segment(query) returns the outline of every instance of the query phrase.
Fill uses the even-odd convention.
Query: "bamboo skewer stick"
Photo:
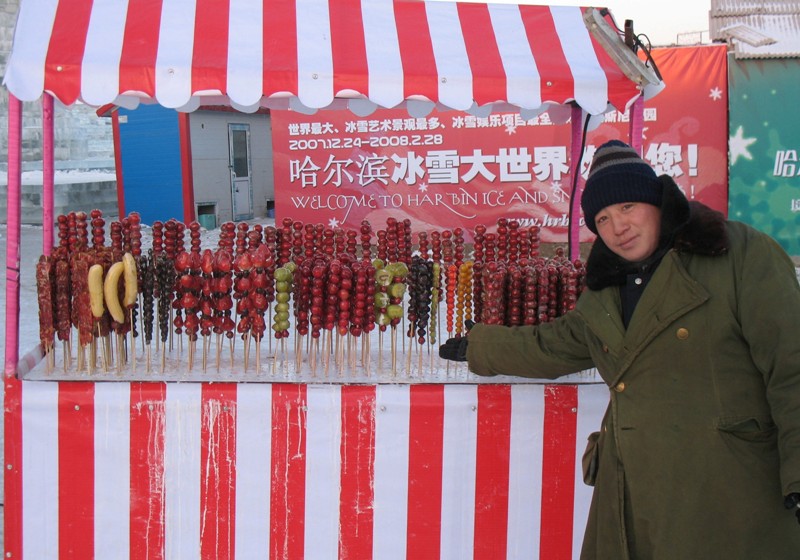
[[[322,353],[324,364],[324,376],[327,377],[329,369],[330,357],[332,350],[333,342],[332,337],[332,333],[333,332],[329,331],[323,335],[324,339],[323,340]]]
[[[406,376],[411,377],[411,358],[413,351],[412,347],[413,343],[409,338],[409,348],[406,354]],[[407,337],[403,336],[403,340]]]
[[[346,344],[341,334],[337,332],[336,339],[336,347],[335,362],[339,376],[341,376],[343,372],[343,368],[345,356],[345,346]]]
[[[130,356],[132,372],[136,372],[136,343],[134,335],[133,306],[129,309],[130,325]]]
[[[244,372],[247,373],[249,365],[249,352],[250,334],[251,333],[247,332],[243,341],[244,353]]]
[[[422,375],[422,364],[423,346],[417,341],[416,347],[417,345],[418,361],[418,370],[417,374],[420,378]]]
[[[114,361],[114,348],[112,342],[112,335],[110,331],[105,338],[104,336],[104,344],[107,360],[107,367],[106,372],[110,371]]]
[[[309,358],[312,377],[316,375],[316,360],[317,354],[319,347],[319,338],[313,338],[312,345],[312,351]]]
[[[434,345],[431,345],[429,339],[428,344],[428,352],[430,360],[430,375],[433,376],[435,370],[434,369],[434,356],[435,352],[430,348]]]
[[[193,370],[194,352],[195,342],[190,337],[189,343],[188,364],[188,368],[191,372],[192,368]]]
[[[208,336],[204,335],[202,338],[203,342],[202,365],[202,371],[205,373],[207,370],[207,365],[208,345],[209,347],[208,340]]]
[[[220,372],[221,352],[221,333],[217,333],[216,340],[216,368],[218,374]]]
[[[379,375],[382,374],[383,352],[383,337],[384,331],[379,330],[378,335],[378,371]]]
[[[391,372],[393,377],[396,376],[397,370],[397,329],[393,325],[391,335]]]
[[[108,371],[108,363],[107,356],[105,352],[103,337],[101,335],[100,328],[100,324],[98,323],[96,324],[97,330],[97,336],[95,340],[97,342],[103,347],[101,352],[104,372],[107,373]],[[97,347],[95,344],[95,352],[97,352]]]
[[[143,305],[143,295],[140,291],[137,296],[138,300],[138,309],[142,310],[142,322],[144,318],[143,313],[144,308]],[[145,341],[145,337],[141,335],[142,352],[145,353],[146,351]]]
[[[261,369],[261,337],[259,336],[255,338],[256,346],[255,354],[256,358],[256,373],[260,373]],[[267,337],[271,339],[271,337]]]
[[[303,342],[304,337],[296,332],[295,345],[295,364],[296,374],[300,374],[302,362]]]
[[[116,364],[117,374],[121,376],[122,370],[123,357],[122,342],[122,337],[119,333],[115,333],[115,338],[117,349],[117,359]]]
[[[96,348],[96,341],[93,337],[89,345],[89,374],[92,375],[94,374],[94,367],[96,360],[97,349]]]
[[[365,341],[366,351],[366,364],[365,368],[367,377],[371,376],[370,368],[371,364],[371,341],[370,343],[371,338],[367,332],[367,336]]]

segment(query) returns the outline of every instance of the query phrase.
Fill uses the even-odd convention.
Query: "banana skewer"
[[[93,369],[96,361],[97,345],[97,339],[101,339],[100,332],[100,320],[105,313],[103,274],[103,267],[99,264],[94,264],[89,268],[87,282],[90,298],[90,305],[91,311],[97,331],[97,336],[92,345],[90,363],[90,374]],[[107,358],[104,352],[103,357],[104,371],[108,370]]]
[[[112,318],[116,322],[121,324],[125,322],[125,314],[120,302],[118,292],[118,285],[124,271],[124,266],[123,262],[115,262],[109,269],[106,275],[103,287],[103,292],[105,303]]]
[[[133,311],[138,299],[138,278],[136,261],[131,253],[124,253],[122,262],[123,266],[124,290],[123,304],[128,311],[130,320],[130,351],[131,355],[132,371],[136,371],[136,349],[134,335],[134,324]]]
[[[133,339],[133,308],[136,304],[138,293],[138,285],[136,263],[131,253],[125,253],[123,260],[112,264],[105,276],[102,294],[105,305],[113,321],[123,325],[126,321],[126,308],[130,317],[131,340],[130,349],[133,367],[135,371],[135,343]],[[121,302],[119,295],[119,284],[122,279],[124,283],[124,294]],[[120,348],[118,362],[118,370],[121,366],[122,352]]]

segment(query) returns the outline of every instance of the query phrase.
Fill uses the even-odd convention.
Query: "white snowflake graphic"
[[[420,183],[419,188],[418,186],[419,191],[423,193],[427,192],[428,188],[428,184],[424,183]]]
[[[517,130],[517,126],[514,124],[507,124],[505,128],[505,132],[510,135],[515,134]]]
[[[550,191],[556,198],[559,202],[569,197],[569,193],[564,189],[564,184],[560,181],[553,181],[550,185]],[[567,187],[571,188],[571,184]]]
[[[555,202],[562,202],[570,198],[568,191],[564,189],[561,181],[552,181],[550,188],[552,194]]]
[[[749,146],[756,142],[757,138],[743,138],[743,127],[739,126],[735,134],[729,138],[729,146],[731,162],[731,166],[735,164],[740,156],[748,160],[752,160],[753,158],[752,154],[748,151]]]
[[[339,220],[335,218],[331,218],[328,223],[330,228],[335,228],[339,226],[340,224]]]
[[[715,101],[721,100],[722,96],[722,90],[718,87],[714,87],[714,88],[710,90],[709,97]]]

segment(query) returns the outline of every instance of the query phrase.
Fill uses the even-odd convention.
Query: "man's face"
[[[654,253],[658,245],[660,235],[661,213],[659,208],[651,204],[639,202],[628,202],[608,206],[602,209],[595,217],[595,223],[598,234],[610,250],[629,262],[640,262]]]

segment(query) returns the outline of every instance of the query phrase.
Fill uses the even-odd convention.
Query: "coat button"
[[[609,348],[608,345],[604,344],[602,347],[602,351],[605,353],[607,353],[609,352]]]
[[[688,339],[689,335],[689,333],[688,329],[684,328],[680,328],[676,331],[676,335],[679,340],[684,340]]]
[[[615,391],[620,393],[624,391],[626,387],[624,382],[619,382],[614,388]]]

